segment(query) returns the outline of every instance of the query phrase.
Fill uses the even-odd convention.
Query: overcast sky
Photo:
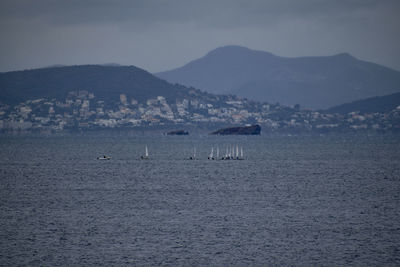
[[[331,55],[343,52],[347,52],[360,59],[375,62],[396,69],[400,71],[400,0],[195,0],[66,0],[0,0],[0,72],[60,64],[68,65],[114,63],[137,66],[152,72],[167,70],[181,66],[194,59],[201,57],[211,50],[224,45],[240,45],[259,50],[267,51],[277,55],[290,57]]]

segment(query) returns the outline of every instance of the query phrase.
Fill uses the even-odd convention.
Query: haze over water
[[[209,265],[224,266],[228,265],[335,266],[375,266],[400,265],[400,144],[398,136],[319,136],[315,137],[283,136],[279,137],[157,136],[78,136],[56,137],[4,137],[0,137],[0,236],[0,265],[39,265],[46,266],[69,265],[162,265],[177,266]],[[213,147],[219,147],[221,156],[229,146],[243,146],[245,161],[208,161],[207,157]],[[148,145],[151,160],[139,160],[145,149]],[[195,146],[199,160],[187,160]],[[111,160],[95,160],[104,154],[111,156]]]

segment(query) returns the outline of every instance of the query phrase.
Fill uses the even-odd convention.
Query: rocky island
[[[260,135],[261,129],[262,128],[258,125],[252,125],[250,126],[238,127],[224,128],[211,133],[211,134],[216,135]]]
[[[189,135],[189,132],[184,130],[174,130],[176,131],[172,131],[165,133],[168,135]]]

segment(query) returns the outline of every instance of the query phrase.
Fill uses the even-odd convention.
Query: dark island
[[[211,134],[216,135],[260,135],[261,129],[262,128],[258,125],[252,125],[250,126],[238,127],[234,127],[221,129],[211,133]]]
[[[189,135],[189,132],[184,130],[174,130],[176,131],[172,131],[165,133],[168,135]]]

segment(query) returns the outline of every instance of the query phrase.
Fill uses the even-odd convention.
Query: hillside
[[[352,112],[369,113],[385,113],[395,109],[400,106],[400,93],[397,93],[389,95],[369,98],[348,103],[333,107],[324,111],[330,113],[339,113],[344,114]]]
[[[201,128],[213,131],[223,127],[236,127],[251,124],[261,125],[264,133],[285,132],[295,133],[306,132],[346,132],[363,131],[396,132],[400,131],[400,109],[395,108],[382,113],[351,113],[343,115],[303,109],[299,106],[291,107],[275,103],[268,103],[241,98],[233,95],[217,95],[204,92],[197,89],[169,83],[156,77],[145,71],[135,67],[105,66],[72,66],[20,71],[0,74],[0,133],[31,132],[88,131],[115,129],[119,130],[156,129],[172,129]]]
[[[213,50],[203,57],[193,61],[179,68],[155,74],[159,77],[173,83],[178,83],[188,86],[193,86],[212,93],[230,93],[256,100],[289,105],[299,104],[311,108],[325,108],[365,98],[395,93],[400,91],[400,72],[372,63],[359,60],[348,54],[341,54],[323,57],[308,57],[288,58],[276,56],[267,52],[252,50],[244,47],[234,46],[227,46]]]
[[[252,112],[260,111],[262,104],[232,96],[210,94],[194,88],[190,88],[177,84],[171,84],[143,70],[133,66],[126,67],[118,66],[83,65],[85,66],[60,66],[14,72],[0,73],[0,129],[13,130],[36,130],[40,131],[44,129],[60,130],[67,129],[126,128],[153,125],[158,126],[180,124],[239,124],[256,123],[256,118]]]
[[[169,99],[173,99],[186,95],[189,91],[183,86],[173,85],[152,75],[146,71],[133,66],[114,66],[85,65],[81,66],[69,66],[53,67],[38,69],[0,73],[0,102],[10,104],[15,104],[26,100],[46,97],[50,99],[54,98],[60,100],[65,99],[70,91],[88,91],[95,94],[98,100],[116,101],[120,99],[120,94],[124,94],[129,98],[133,98],[141,102],[157,96],[162,95]]]

